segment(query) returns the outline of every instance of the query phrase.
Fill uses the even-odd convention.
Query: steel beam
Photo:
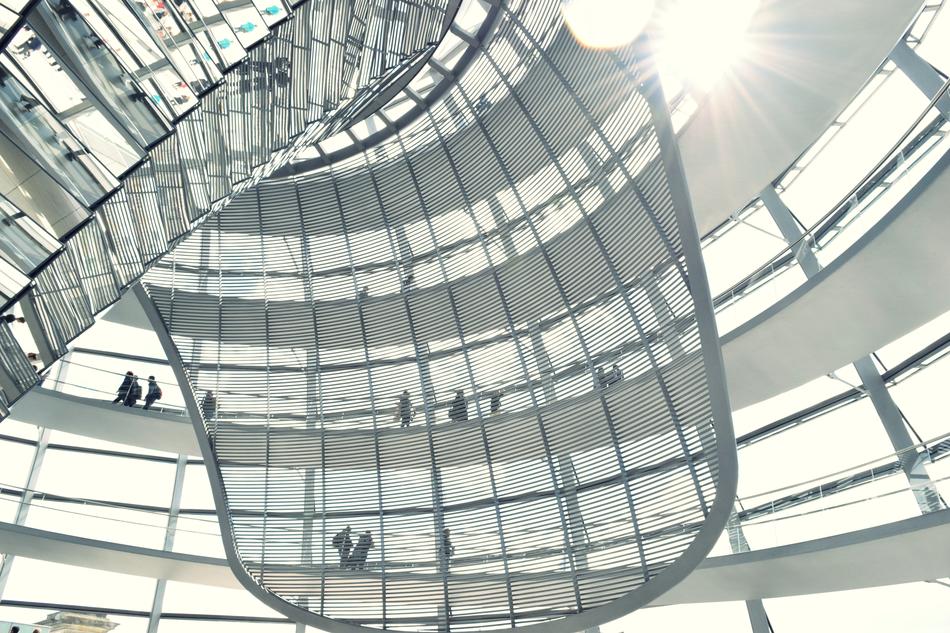
[[[889,57],[897,66],[928,99],[933,99],[941,89],[946,79],[935,68],[909,47],[905,41],[901,41],[895,47]],[[950,119],[950,97],[946,94],[937,101],[936,107],[944,117]]]
[[[50,429],[40,427],[39,435],[22,497],[18,505],[14,521],[15,525],[23,525],[26,521],[33,497],[33,492],[36,486],[49,442]],[[15,558],[13,555],[7,554],[0,565],[0,598],[2,598]]]
[[[903,417],[887,389],[871,356],[866,356],[852,362],[858,374],[897,455],[922,513],[943,509],[943,505],[924,467],[928,455],[911,448],[915,445],[905,425]],[[821,267],[810,247],[809,240],[804,234],[791,212],[772,186],[768,186],[760,194],[763,204],[790,245],[798,262],[807,278],[815,277]]]
[[[187,463],[187,455],[178,455],[171,502],[169,507],[169,511],[165,537],[162,551],[172,551],[176,534],[178,517],[180,510],[182,493]],[[159,627],[161,613],[167,581],[166,579],[157,579],[146,633],[156,633]]]

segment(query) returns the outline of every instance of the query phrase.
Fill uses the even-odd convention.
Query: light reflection
[[[652,16],[655,4],[654,0],[563,0],[561,4],[561,12],[566,24],[580,44],[587,47],[600,49],[615,48],[629,44],[638,36]]]
[[[671,95],[678,91],[669,91],[672,83],[678,82],[695,96],[708,92],[729,68],[748,54],[750,49],[747,30],[752,17],[759,7],[762,0],[679,0],[668,3],[659,13],[659,63],[665,86]]]

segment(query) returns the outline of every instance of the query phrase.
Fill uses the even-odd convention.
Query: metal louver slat
[[[65,351],[65,344],[92,324],[95,313],[108,306],[137,276],[205,220],[208,213],[224,207],[232,197],[292,159],[307,143],[326,136],[330,128],[318,118],[301,117],[317,95],[327,90],[338,95],[340,75],[315,75],[306,55],[315,44],[340,49],[343,41],[323,13],[338,14],[335,6],[304,2],[294,9],[299,19],[277,23],[274,36],[261,43],[216,86],[199,84],[200,68],[182,64],[182,49],[193,36],[203,39],[192,52],[216,45],[225,48],[225,40],[207,40],[206,26],[218,18],[207,14],[201,24],[181,13],[191,4],[184,2],[167,15],[176,20],[174,27],[134,3],[106,6],[94,0],[71,29],[46,28],[42,33],[62,58],[92,50],[110,68],[120,67],[133,73],[131,104],[156,106],[177,129],[145,150],[150,154],[122,176],[122,188],[113,192],[92,211],[103,217],[68,235],[63,248],[37,273],[25,307],[36,312],[34,335],[46,365]],[[156,71],[172,70],[181,91],[204,91],[200,103],[186,97],[174,97],[168,86],[156,84]],[[56,20],[75,11],[70,5],[50,13],[49,0],[44,0],[24,17],[24,29],[33,17]],[[128,32],[146,35],[136,42],[161,58],[138,69],[141,52],[123,38]],[[88,96],[98,109],[123,103],[87,87]],[[70,154],[70,160],[91,167],[95,150],[82,148]],[[106,114],[132,140],[134,119]],[[397,58],[415,53],[429,42],[408,39],[409,49],[398,51]],[[130,10],[136,20],[118,29],[109,22]],[[322,116],[342,103],[322,99],[318,113]],[[388,81],[390,68],[374,67],[369,75]],[[345,113],[359,115],[351,109],[335,115],[338,126],[347,124]],[[263,75],[263,82],[252,82],[251,91],[241,77]],[[293,67],[293,57],[302,61],[299,71]],[[446,5],[440,5],[439,16],[444,21]],[[388,24],[377,22],[372,28],[387,29]],[[394,76],[405,76],[404,68],[398,67]],[[170,28],[181,29],[169,40]],[[57,37],[71,40],[61,47]],[[77,74],[84,81],[93,75]],[[358,86],[357,94],[371,87]]]
[[[328,630],[474,631],[539,626],[558,633],[590,627],[648,603],[699,563],[722,533],[735,494],[735,452],[713,317],[682,174],[657,78],[643,67],[641,43],[609,52],[581,48],[562,24],[557,0],[501,7],[496,30],[451,88],[413,123],[329,166],[290,177],[254,179],[218,215],[185,239],[146,276],[142,298],[178,375],[208,468],[231,567],[251,593],[297,621]],[[359,93],[310,132],[317,141],[363,112]],[[407,23],[386,33],[396,40],[409,36],[424,7],[405,4],[395,10]],[[352,43],[365,10],[359,3],[333,18]],[[327,72],[347,73],[348,47],[315,57]],[[356,554],[334,548],[334,537],[350,525]],[[436,80],[417,74],[419,92]]]
[[[0,323],[0,397],[0,413],[9,413],[8,405],[37,382],[37,374],[13,336],[7,323]]]

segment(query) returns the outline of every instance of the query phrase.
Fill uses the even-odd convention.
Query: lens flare
[[[566,24],[576,39],[582,46],[599,49],[617,48],[630,43],[640,34],[651,18],[655,5],[655,0],[563,0],[561,4],[561,13]]]

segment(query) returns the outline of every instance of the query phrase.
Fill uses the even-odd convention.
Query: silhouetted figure
[[[501,392],[495,392],[491,395],[490,404],[490,414],[495,414],[500,411],[502,394]]]
[[[347,526],[335,535],[330,543],[338,552],[340,560],[340,568],[345,568],[350,558],[350,551],[353,545],[351,537],[351,527]]]
[[[449,411],[449,419],[455,422],[463,422],[468,420],[467,405],[463,390],[459,389],[456,393],[455,397],[452,402]]]
[[[127,371],[124,378],[117,391],[117,397],[112,401],[113,405],[121,402],[124,403],[128,397],[133,378],[133,372]]]
[[[205,421],[210,421],[215,417],[216,405],[216,399],[212,390],[207,390],[203,398],[201,404],[202,411]]]
[[[404,390],[399,398],[398,413],[401,423],[401,427],[408,427],[413,419],[413,410],[408,390]]]
[[[35,35],[30,37],[23,43],[16,45],[16,52],[26,59],[32,52],[39,50],[42,46],[40,39]]]
[[[367,559],[369,551],[375,546],[370,532],[368,530],[361,534],[348,560],[349,566],[353,569],[365,569]]]
[[[450,564],[453,555],[454,557],[455,549],[451,542],[449,528],[444,528],[442,532],[442,536],[440,550],[440,560],[444,563],[446,567]]]
[[[148,376],[148,386],[145,398],[145,403],[142,410],[148,410],[155,401],[161,399],[162,395],[162,391],[160,387],[157,383],[154,376]]]
[[[17,317],[12,314],[7,314],[2,316],[5,323],[11,324],[15,322],[25,323],[25,318],[21,317]]]
[[[137,402],[142,396],[142,389],[137,379],[137,376],[133,375],[130,387],[126,398],[123,405],[129,407],[134,407]]]
[[[602,367],[598,367],[597,372],[597,377],[598,383],[601,388],[606,388],[621,381],[623,377],[622,371],[617,364],[613,364],[611,367],[609,372],[605,371]]]
[[[365,300],[368,296],[369,291],[369,287],[367,286],[363,286],[360,290],[358,294],[358,295],[359,300]]]

